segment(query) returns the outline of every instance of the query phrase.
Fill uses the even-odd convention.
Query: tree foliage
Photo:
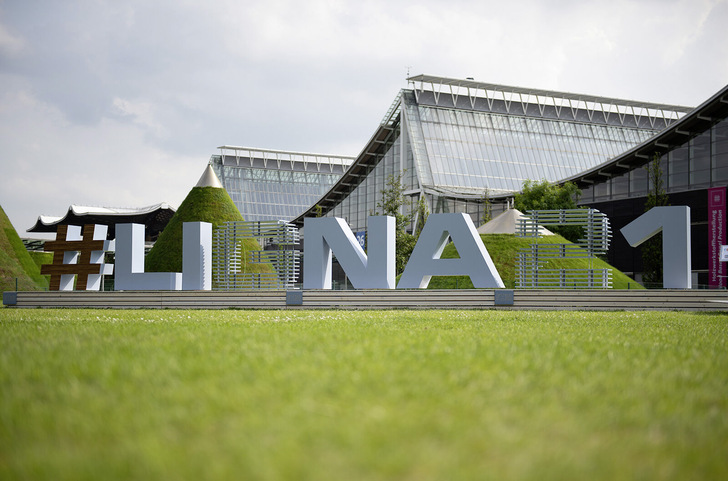
[[[382,196],[382,200],[377,203],[377,208],[381,210],[381,215],[393,216],[396,220],[396,271],[397,275],[403,272],[407,262],[413,250],[417,240],[416,236],[407,232],[406,229],[412,221],[412,215],[402,213],[402,209],[407,203],[404,194],[405,187],[402,183],[402,173],[389,175],[385,187],[381,192]]]
[[[568,182],[562,185],[552,184],[545,180],[539,181],[525,180],[522,191],[515,196],[515,208],[524,213],[533,210],[550,210],[573,209],[578,208],[577,203],[581,193],[578,187],[574,183]],[[570,226],[563,226],[553,227],[549,226],[550,230],[561,235],[572,242],[576,242],[582,237],[583,231],[582,227]]]
[[[562,185],[552,184],[545,180],[539,181],[525,180],[522,191],[515,196],[515,208],[523,212],[530,210],[542,210],[573,209],[577,208],[577,202],[581,194],[580,190],[574,183],[568,182]]]
[[[482,198],[483,210],[483,214],[481,219],[483,224],[484,224],[492,220],[492,203],[490,199],[490,194],[489,189],[485,188]]]
[[[404,186],[402,183],[402,174],[393,174],[388,177],[385,187],[381,192],[382,196],[382,200],[377,203],[377,207],[382,210],[382,214],[396,218],[396,227],[397,231],[404,230],[410,224],[412,219],[411,215],[402,213],[402,208],[406,203],[404,195]]]
[[[417,202],[417,217],[415,233],[415,237],[418,238],[429,216],[430,212],[423,194]]]
[[[659,233],[644,243],[642,245],[643,283],[648,284],[662,284],[663,278],[662,233]],[[662,168],[660,162],[660,155],[655,153],[652,160],[645,167],[648,172],[650,189],[645,204],[645,213],[654,207],[668,205],[668,197],[665,191]]]
[[[314,207],[314,213],[317,218],[323,217],[323,208],[321,205],[317,204]]]

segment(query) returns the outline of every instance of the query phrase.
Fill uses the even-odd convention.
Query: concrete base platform
[[[104,308],[127,309],[153,308],[166,309],[420,309],[535,309],[558,310],[673,310],[728,311],[728,291],[692,290],[543,290],[474,289],[470,290],[361,290],[339,291],[312,290],[298,291],[268,290],[230,291],[131,291],[109,292],[78,291],[50,292],[3,292],[3,304],[15,308]]]

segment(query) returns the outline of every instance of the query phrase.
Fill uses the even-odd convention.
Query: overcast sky
[[[346,155],[358,155],[401,88],[407,88],[406,76],[422,73],[511,85],[691,106],[697,106],[728,83],[728,0],[650,0],[638,1],[540,0],[520,1],[419,0],[415,2],[391,0],[209,0],[205,2],[174,0],[0,0],[0,203],[22,237],[39,215],[63,215],[70,204],[139,207],[166,201],[176,208],[199,178],[217,146],[230,145]]]

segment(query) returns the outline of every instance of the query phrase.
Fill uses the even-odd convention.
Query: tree
[[[482,199],[483,209],[482,223],[484,224],[492,220],[492,204],[490,200],[490,196],[489,189],[485,188]]]
[[[643,283],[648,284],[657,284],[662,283],[663,277],[662,233],[658,233],[642,245]],[[645,167],[648,172],[649,184],[650,188],[644,208],[645,213],[654,207],[668,205],[668,197],[664,188],[663,174],[660,162],[661,155],[655,153],[652,160]]]
[[[531,210],[550,210],[573,209],[578,208],[577,202],[581,194],[580,190],[574,183],[568,182],[562,185],[552,184],[545,180],[538,182],[530,180],[526,180],[523,185],[523,190],[515,196],[515,200],[514,204],[515,208],[525,213]],[[576,226],[557,226],[549,229],[554,232],[573,242],[579,241],[583,234],[583,228]]]
[[[415,237],[418,238],[426,222],[430,212],[423,194],[419,199],[417,205],[417,222],[415,232]]]
[[[406,232],[406,228],[412,221],[412,214],[403,214],[401,211],[406,202],[404,194],[405,187],[402,183],[402,174],[391,174],[387,180],[385,188],[381,192],[382,196],[382,200],[377,203],[377,207],[382,210],[382,215],[390,216],[395,218],[396,232],[396,271],[397,275],[403,272],[407,262],[417,241],[417,237]]]
[[[580,190],[574,183],[568,182],[560,186],[549,182],[545,180],[538,182],[530,180],[525,180],[522,191],[515,196],[515,208],[524,212],[528,210],[544,210],[573,209],[577,208],[577,202],[581,194]]]

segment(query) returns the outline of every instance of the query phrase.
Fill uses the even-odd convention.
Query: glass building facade
[[[728,86],[696,109],[685,107],[483,83],[474,81],[421,75],[409,78],[409,88],[401,90],[358,157],[354,158],[224,147],[210,162],[246,220],[291,219],[301,227],[304,218],[321,214],[345,219],[355,233],[366,231],[367,217],[377,213],[389,179],[400,178],[408,202],[403,213],[410,213],[421,199],[432,213],[467,212],[477,226],[481,223],[485,196],[491,197],[495,216],[527,180],[574,181],[582,190],[581,204],[597,208],[608,215],[615,232],[642,213],[650,185],[645,165],[658,154],[670,204],[691,206],[694,286],[704,284],[709,275],[706,249],[709,233],[708,190],[728,186]],[[640,280],[640,251],[627,245],[618,233],[608,254],[610,264]],[[414,211],[411,229],[419,222]]]
[[[711,126],[660,155],[660,164],[665,189],[668,194],[686,191],[693,191],[728,184],[728,120],[721,118]],[[646,168],[635,168],[624,173],[582,189],[582,204],[647,196],[650,186]]]
[[[392,175],[399,175],[410,203],[404,210],[410,209],[420,199],[424,199],[430,212],[464,212],[470,214],[477,226],[482,216],[484,196],[504,198],[518,192],[526,180],[560,181],[600,165],[650,138],[684,116],[691,108],[506,86],[420,75],[410,78],[410,88],[400,92],[367,146],[339,181],[318,201],[326,215],[344,218],[355,232],[366,230],[366,217],[377,211],[383,189]],[[296,221],[313,213],[310,206]]]
[[[682,119],[630,151],[620,154],[598,168],[583,172],[572,179],[582,190],[581,203],[598,209],[608,215],[615,232],[643,213],[648,194],[654,187],[645,167],[653,159],[659,157],[660,172],[669,205],[682,205],[690,207],[691,225],[691,265],[694,287],[726,288],[726,267],[716,260],[716,245],[727,243],[724,232],[726,222],[724,208],[711,205],[711,198],[717,194],[724,199],[728,180],[728,86]],[[641,248],[631,248],[621,235],[615,235],[607,258],[611,264],[640,281],[643,268]]]
[[[210,162],[216,174],[246,221],[285,220],[289,221],[314,204],[341,176],[354,159],[350,157],[256,149],[241,147],[221,146],[219,155],[212,155]]]

